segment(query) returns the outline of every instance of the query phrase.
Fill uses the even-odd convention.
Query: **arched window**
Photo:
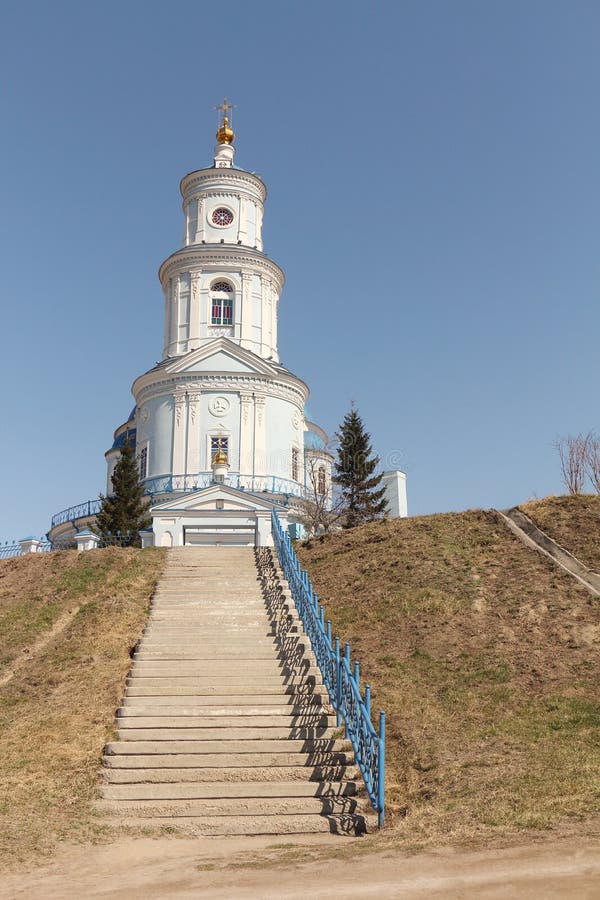
[[[233,323],[233,286],[227,281],[219,280],[212,285],[210,290],[211,298],[211,325],[231,326]]]

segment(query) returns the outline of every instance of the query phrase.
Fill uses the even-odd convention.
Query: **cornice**
[[[203,245],[195,244],[180,249],[171,254],[159,267],[158,276],[163,286],[174,270],[178,271],[184,268],[203,267],[214,266],[220,269],[239,269],[251,267],[269,273],[276,283],[280,293],[285,281],[285,275],[282,269],[274,262],[259,251],[232,244],[225,245],[217,244]]]
[[[162,396],[174,397],[186,391],[191,392],[215,391],[236,392],[243,394],[258,394],[285,399],[296,405],[301,413],[308,398],[309,390],[306,384],[293,376],[272,378],[253,374],[218,372],[199,373],[185,372],[166,375],[163,370],[149,372],[137,379],[131,387],[138,407],[151,398]]]
[[[210,190],[213,184],[217,188],[222,187],[230,183],[233,184],[250,186],[264,203],[267,195],[267,188],[260,177],[244,170],[232,168],[212,168],[197,170],[185,175],[179,184],[182,197],[187,198],[194,194],[196,190]]]

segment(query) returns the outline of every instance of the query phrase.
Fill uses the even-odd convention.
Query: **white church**
[[[259,176],[234,166],[234,134],[230,122],[230,105],[224,100],[212,165],[186,175],[181,182],[184,218],[184,245],[164,261],[158,271],[166,305],[162,362],[135,379],[131,389],[136,403],[128,420],[115,430],[113,447],[107,451],[107,494],[112,492],[111,477],[125,439],[134,444],[141,478],[151,499],[152,532],[144,542],[164,546],[206,544],[271,545],[271,512],[274,507],[295,536],[301,533],[303,505],[317,494],[330,497],[333,460],[325,431],[306,417],[307,385],[280,363],[278,351],[278,309],[285,278],[283,270],[263,252],[262,228],[267,188]],[[55,539],[85,529],[99,508],[99,501],[89,501],[54,515],[49,537]],[[406,477],[401,471],[383,473],[390,516],[406,516]]]

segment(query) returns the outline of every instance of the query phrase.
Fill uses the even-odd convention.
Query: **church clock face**
[[[212,214],[212,223],[217,226],[224,227],[232,224],[233,220],[233,214],[228,208],[220,207],[214,210]]]

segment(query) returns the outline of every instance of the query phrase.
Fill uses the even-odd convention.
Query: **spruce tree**
[[[352,407],[345,417],[339,431],[336,436],[338,440],[337,457],[334,469],[334,480],[341,488],[342,500],[345,511],[344,527],[348,528],[383,516],[387,509],[387,502],[384,498],[385,488],[379,487],[383,474],[373,474],[379,462],[379,456],[372,456],[370,438],[356,409]]]
[[[121,449],[121,455],[115,466],[111,479],[114,493],[108,497],[100,495],[102,505],[97,517],[97,529],[107,539],[116,539],[119,532],[121,537],[119,542],[135,544],[139,544],[138,531],[149,527],[152,519],[148,514],[148,502],[144,495],[144,487],[139,477],[139,471],[132,444],[127,439]],[[128,542],[127,537],[128,532],[130,537]]]

